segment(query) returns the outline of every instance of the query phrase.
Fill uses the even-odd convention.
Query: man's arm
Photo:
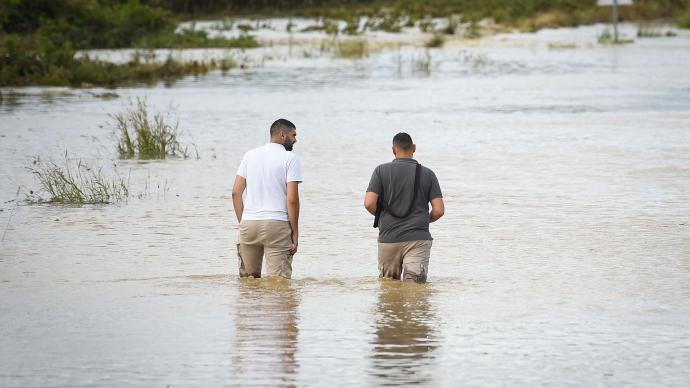
[[[376,213],[377,205],[378,193],[367,191],[364,200],[364,205],[367,210],[370,214],[375,215]]]
[[[429,216],[429,222],[432,223],[436,221],[441,218],[444,214],[445,209],[444,202],[442,197],[436,197],[431,200],[432,209]]]
[[[244,206],[243,203],[243,193],[246,187],[246,179],[241,176],[237,175],[233,186],[232,193],[232,197],[233,205],[238,222],[241,222],[242,215]]]
[[[292,232],[292,243],[290,252],[293,256],[296,253],[298,245],[298,225],[300,205],[299,200],[298,185],[298,181],[292,181],[287,183],[287,203],[288,217]]]

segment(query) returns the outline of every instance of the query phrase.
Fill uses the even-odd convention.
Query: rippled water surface
[[[468,386],[588,386],[592,385],[687,386],[690,382],[690,135],[690,34],[641,41],[616,47],[595,45],[596,27],[499,36],[468,45],[454,44],[429,52],[431,68],[419,70],[425,51],[405,47],[374,52],[362,60],[290,57],[267,60],[262,66],[183,80],[173,85],[116,89],[121,98],[103,101],[82,90],[54,94],[30,88],[0,104],[0,386],[83,385],[377,386],[381,385]],[[267,141],[268,125],[279,116],[296,122],[299,140],[295,147],[303,165],[301,240],[292,281],[262,279],[241,281],[236,278],[235,221],[229,193],[242,153]],[[405,285],[376,279],[376,232],[361,202],[373,167],[390,159],[390,139],[401,129],[411,133],[418,147],[416,158],[437,173],[444,193],[447,215],[431,227],[434,240],[428,285]],[[66,155],[129,177],[131,196],[127,202],[113,205],[73,207],[24,204],[24,193],[36,185],[27,169],[33,156],[61,162]],[[197,144],[200,160],[117,161],[114,134],[108,115],[122,110],[127,98],[146,96],[152,108],[177,112],[185,141]]]

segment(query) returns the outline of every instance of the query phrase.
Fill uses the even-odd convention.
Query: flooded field
[[[0,128],[0,386],[86,385],[115,386],[368,386],[391,385],[454,386],[688,386],[690,376],[690,140],[690,33],[681,31],[674,37],[639,39],[625,46],[596,45],[598,26],[524,34],[501,34],[478,41],[450,42],[442,50],[400,45],[373,51],[359,60],[310,55],[283,45],[262,49],[251,67],[182,80],[170,86],[119,88],[115,99],[95,98],[102,90],[15,89],[12,97],[3,89]],[[280,116],[295,122],[299,135],[295,148],[303,167],[301,237],[292,280],[237,280],[236,225],[229,192],[243,152],[267,141],[269,124]],[[390,160],[391,136],[404,129],[417,143],[416,159],[436,172],[444,194],[447,216],[431,226],[434,239],[428,285],[417,286],[377,280],[376,231],[361,202],[374,166]],[[27,205],[23,198],[37,186],[27,169],[33,157],[64,162],[66,154],[127,178],[131,197],[123,203],[95,206]],[[200,158],[154,161],[118,161],[110,115],[121,111],[129,98],[146,97],[152,108],[178,114],[183,140],[196,144]],[[624,26],[623,33],[634,34],[633,26]]]

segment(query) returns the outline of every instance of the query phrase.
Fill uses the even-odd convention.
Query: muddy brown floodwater
[[[690,68],[690,33],[615,46],[596,46],[597,26],[525,34],[500,35],[466,46],[455,44],[429,51],[430,67],[418,62],[427,58],[424,50],[407,47],[377,51],[360,60],[293,57],[266,60],[263,66],[182,80],[173,86],[117,88],[120,99],[100,100],[83,90],[55,94],[30,87],[0,105],[0,339],[0,386],[381,386],[687,386],[690,382]],[[280,116],[296,122],[299,140],[295,147],[303,165],[301,241],[292,281],[236,279],[235,223],[229,192],[243,152],[266,141],[270,123]],[[434,239],[428,284],[416,287],[376,279],[376,232],[361,202],[373,167],[391,159],[389,141],[400,130],[409,131],[417,145],[417,160],[436,171],[446,200],[446,216],[431,227]],[[26,205],[16,193],[36,186],[26,168],[33,156],[59,161],[67,154],[129,177],[131,197],[124,203],[100,206]],[[118,161],[108,115],[122,110],[127,98],[144,96],[154,109],[177,111],[184,140],[196,143],[200,160]]]

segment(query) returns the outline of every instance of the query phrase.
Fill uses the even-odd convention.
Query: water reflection
[[[437,334],[433,326],[435,319],[429,304],[429,289],[427,284],[420,285],[388,280],[381,280],[376,311],[375,336],[373,342],[372,367],[370,373],[376,380],[375,385],[396,385],[427,384],[432,382],[433,376],[433,366],[435,362],[435,350],[437,346]]]
[[[232,364],[234,380],[232,384],[249,385],[294,387],[298,365],[295,356],[297,345],[298,329],[297,325],[298,317],[297,310],[299,303],[298,294],[288,279],[263,278],[261,279],[240,279],[238,298],[236,302],[235,335]]]

